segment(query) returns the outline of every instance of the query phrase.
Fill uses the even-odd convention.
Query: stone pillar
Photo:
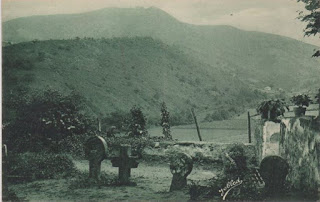
[[[260,163],[264,157],[274,155],[279,155],[279,151],[280,131],[280,123],[276,123],[271,121],[259,121],[261,122],[257,124],[255,132],[255,136],[256,152]]]

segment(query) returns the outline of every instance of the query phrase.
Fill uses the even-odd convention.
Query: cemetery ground
[[[9,183],[9,189],[14,192],[19,199],[24,200],[150,200],[190,200],[189,188],[184,189],[180,191],[169,192],[172,176],[170,170],[168,161],[164,161],[151,159],[145,159],[140,162],[138,168],[131,169],[131,181],[136,184],[124,186],[117,185],[116,181],[118,173],[118,168],[112,166],[110,159],[105,159],[102,163],[101,169],[103,185],[92,184],[88,179],[89,171],[89,164],[88,160],[72,158],[78,173],[56,179],[47,179],[14,183]],[[201,130],[204,140],[214,142],[213,141],[230,143],[239,142],[247,142],[246,126],[241,126],[247,123],[243,120],[231,120],[212,123],[213,126],[221,129],[216,129],[210,128]],[[188,177],[188,183],[189,187],[192,183],[200,183],[215,177],[221,168],[206,162],[194,162],[194,167],[191,173]],[[196,129],[189,126],[172,127],[173,139],[184,140],[197,141]],[[151,136],[162,136],[161,127],[148,129]]]
[[[177,191],[169,192],[170,188],[172,177],[167,159],[162,159],[163,156],[155,159],[146,157],[139,160],[138,168],[131,169],[131,184],[127,185],[120,185],[117,180],[118,176],[118,167],[113,167],[109,157],[102,162],[101,169],[101,181],[98,183],[92,182],[89,178],[89,164],[88,160],[67,154],[75,165],[75,171],[68,174],[57,177],[48,177],[51,179],[16,180],[10,181],[8,186],[10,191],[15,194],[11,199],[28,200],[32,201],[39,200],[49,201],[72,200],[158,200],[162,201],[173,200],[186,201],[191,199],[190,192],[193,184],[200,185],[200,190],[202,184],[207,187],[202,190],[211,189],[207,183],[211,179],[218,177],[222,173],[223,163],[218,161],[214,163],[195,159],[192,171],[188,177],[188,186],[184,189]],[[201,133],[205,142],[226,143],[248,143],[247,124],[245,115],[232,120],[217,121],[210,123],[201,123]],[[180,126],[172,127],[172,138],[181,141],[197,142],[197,133],[193,125]],[[151,137],[162,135],[161,128],[152,128],[148,130]],[[218,197],[207,199],[222,200],[218,193]],[[223,180],[222,184],[224,185],[229,181]],[[290,201],[297,196],[293,196],[293,198],[286,198]],[[218,148],[217,153],[222,152]],[[257,186],[250,183],[250,186]],[[255,120],[251,122],[255,125]],[[44,158],[47,154],[42,154]],[[219,189],[224,187],[219,185]],[[38,171],[41,171],[40,166]],[[254,187],[253,191],[257,190]]]
[[[146,162],[141,162],[138,168],[132,170],[131,180],[137,185],[119,186],[113,185],[112,182],[106,185],[101,186],[97,185],[89,186],[87,181],[88,169],[88,161],[79,160],[75,162],[77,169],[82,172],[78,176],[62,179],[42,180],[26,183],[11,185],[10,188],[16,193],[19,198],[29,200],[59,200],[140,200],[179,200],[186,201],[190,199],[187,189],[179,191],[169,192],[172,176],[170,172],[168,164],[164,163]],[[208,179],[214,177],[216,173],[213,170],[197,165],[188,177],[189,182]],[[111,179],[116,179],[118,170],[117,168],[112,167],[110,161],[104,160],[102,164],[102,176]]]

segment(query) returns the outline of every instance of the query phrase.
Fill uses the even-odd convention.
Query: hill
[[[204,70],[216,75],[218,71],[222,71],[231,76],[236,77],[243,82],[255,88],[263,88],[269,86],[275,89],[280,88],[290,92],[305,90],[314,89],[320,85],[320,80],[318,76],[320,73],[320,62],[318,58],[311,59],[312,52],[317,47],[307,44],[285,37],[264,33],[243,31],[229,26],[200,26],[183,23],[178,21],[174,18],[161,10],[156,8],[108,8],[86,13],[65,15],[39,16],[35,16],[11,20],[3,23],[3,33],[4,41],[16,43],[25,41],[38,40],[81,38],[86,37],[101,38],[147,36],[159,39],[168,44],[178,46],[186,52],[192,55],[203,63],[208,64]]]
[[[23,92],[29,96],[33,92],[43,91],[47,89],[54,89],[66,94],[75,91],[85,98],[90,111],[96,115],[102,116],[115,111],[128,111],[134,105],[141,106],[146,114],[156,117],[160,116],[160,102],[165,101],[172,114],[189,113],[190,108],[194,106],[197,110],[222,109],[236,113],[243,107],[247,106],[263,97],[263,94],[248,86],[237,78],[219,70],[215,70],[215,74],[207,70],[213,67],[185,53],[178,48],[148,37],[132,37],[134,38],[92,39],[55,40],[26,42],[4,47],[3,52],[3,71],[4,103],[15,102],[15,98],[21,97]]]

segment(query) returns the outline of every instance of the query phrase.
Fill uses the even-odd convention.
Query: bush
[[[204,122],[209,122],[213,121],[224,120],[230,118],[229,112],[227,110],[221,109],[217,109],[219,110],[215,110],[212,114],[207,114],[205,118],[204,117]]]
[[[300,94],[300,95],[293,96],[290,100],[291,100],[291,102],[297,106],[301,107],[305,106],[308,107],[311,101],[312,101],[309,96],[304,94]]]
[[[81,135],[78,135],[68,136],[58,143],[54,149],[50,149],[55,153],[66,153],[72,155],[72,157],[77,157],[81,159],[83,159],[85,156],[84,149],[84,145],[86,141],[88,138],[93,136],[93,134],[85,134]]]
[[[195,183],[191,185],[190,190],[190,196],[192,200],[210,199],[221,200],[222,198],[220,190],[227,186],[228,182],[237,180],[241,181],[241,184],[230,191],[225,199],[234,201],[239,200],[261,200],[264,198],[263,191],[262,187],[256,183],[253,179],[254,179],[252,168],[256,166],[251,159],[249,159],[245,151],[243,144],[233,144],[227,148],[226,153],[223,153],[223,161],[224,169],[216,177],[209,180],[208,181],[206,186],[200,185]]]
[[[67,137],[80,135],[89,133],[92,129],[92,120],[80,112],[84,109],[84,101],[77,93],[72,93],[68,96],[64,96],[57,91],[49,90],[37,95],[34,95],[30,102],[21,104],[16,110],[16,119],[13,120],[11,124],[6,127],[4,131],[4,141],[8,146],[8,147],[17,152],[40,152],[57,150],[58,144]]]
[[[137,137],[146,136],[148,133],[146,127],[146,122],[147,122],[146,118],[143,113],[140,107],[134,105],[130,111],[131,115],[129,121],[129,132],[132,137]]]
[[[61,155],[46,153],[34,153],[26,152],[28,153],[19,154],[12,156],[7,157],[9,161],[8,164],[8,171],[9,175],[18,176],[25,180],[51,179],[56,178],[63,177],[67,177],[71,175],[76,173],[77,171],[71,157],[65,155]]]
[[[128,132],[127,131],[127,127],[130,115],[128,112],[119,111],[116,111],[109,113],[106,117],[102,118],[101,122],[102,126],[102,130],[106,129],[105,130],[105,131],[109,129],[110,127],[114,126],[120,131]]]
[[[163,128],[163,135],[168,139],[172,139],[171,133],[170,130],[170,123],[169,118],[170,120],[170,114],[167,109],[165,102],[164,101],[161,105],[161,122],[160,124]]]

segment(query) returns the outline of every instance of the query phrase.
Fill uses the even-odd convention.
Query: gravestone
[[[289,170],[289,166],[287,162],[282,158],[278,156],[268,156],[263,159],[260,165],[260,174],[265,183],[265,188],[267,193],[271,195],[280,195],[283,193],[285,186],[285,181]]]
[[[170,191],[179,190],[180,190],[186,186],[187,184],[187,176],[191,173],[193,166],[193,162],[192,157],[184,153],[175,153],[177,154],[173,154],[170,158],[170,170],[173,175],[172,182],[171,181]]]
[[[101,137],[99,136],[95,136],[88,139],[85,144],[85,155],[86,157],[89,161],[89,178],[96,180],[100,180],[101,164],[101,163],[107,156],[107,144],[105,140]]]
[[[131,168],[136,168],[138,167],[138,163],[136,160],[139,158],[131,155],[131,146],[129,145],[122,144],[119,149],[116,155],[118,155],[116,157],[112,157],[111,160],[113,168],[114,167],[119,167],[119,180],[120,184],[129,184],[130,182]]]

